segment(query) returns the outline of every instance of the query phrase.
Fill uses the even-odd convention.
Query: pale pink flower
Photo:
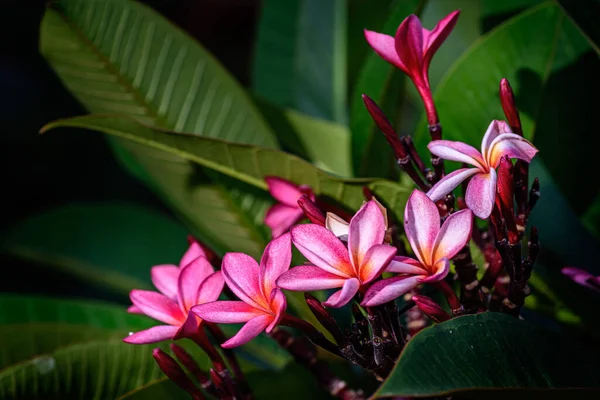
[[[270,193],[279,203],[272,206],[266,213],[264,222],[272,231],[273,239],[288,231],[291,227],[303,219],[304,215],[303,211],[298,204],[298,199],[304,194],[308,195],[313,202],[316,199],[310,187],[303,185],[298,186],[286,180],[276,177],[266,177],[265,179]]]
[[[454,11],[438,22],[434,29],[430,31],[424,28],[416,15],[409,15],[400,25],[394,37],[388,35],[367,30],[364,31],[366,39],[369,44],[378,55],[407,74],[415,85],[424,102],[430,124],[437,122],[437,116],[431,93],[428,75],[429,66],[434,54],[449,35],[456,23],[460,12]]]
[[[468,185],[465,196],[465,200],[468,207],[478,217],[484,219],[488,218],[492,211],[496,194],[497,175],[495,170],[498,166],[503,156],[521,159],[529,163],[538,151],[531,143],[522,137],[511,132],[508,124],[504,121],[493,120],[489,126],[483,138],[480,152],[471,146],[460,142],[444,140],[436,140],[429,143],[428,147],[431,153],[445,159],[472,165],[476,168],[465,168],[459,169],[445,176],[428,191],[427,195],[435,202],[440,200],[466,179],[472,177]]]
[[[473,223],[473,218],[470,210],[462,210],[452,214],[446,219],[440,229],[440,216],[437,206],[422,192],[415,189],[409,198],[405,209],[404,220],[404,226],[407,238],[417,259],[400,256],[394,257],[386,271],[403,274],[376,282],[367,290],[362,306],[373,306],[385,303],[399,297],[420,284],[434,282],[443,280],[449,272],[450,260],[469,242]]]
[[[215,272],[212,266],[205,257],[200,256],[180,268],[173,266],[158,266],[152,268],[152,278],[155,285],[160,292],[141,290],[131,290],[130,298],[135,307],[134,312],[139,312],[166,324],[157,326],[132,334],[123,340],[127,343],[142,344],[153,343],[165,340],[182,338],[196,334],[199,326],[202,321],[190,311],[193,306],[218,299],[224,285],[224,280],[220,271]],[[184,262],[188,261],[184,256]]]
[[[201,318],[207,321],[217,323],[246,323],[237,334],[221,345],[225,348],[236,347],[246,343],[264,331],[270,333],[277,325],[282,317],[287,305],[285,296],[275,283],[281,274],[288,270],[291,262],[291,245],[290,234],[286,233],[270,242],[265,249],[259,265],[254,259],[244,253],[227,253],[223,259],[222,270],[226,284],[241,301],[218,301],[199,305],[193,308],[193,312]]]
[[[384,215],[376,202],[372,200],[365,203],[350,221],[346,231],[342,229],[339,233],[347,232],[347,239],[348,247],[331,231],[321,226],[314,224],[307,224],[294,227],[291,231],[292,240],[294,244],[312,265],[297,266],[282,275],[277,281],[277,285],[284,289],[299,291],[306,291],[336,288],[343,288],[331,296],[323,305],[331,307],[340,307],[348,303],[363,285],[367,284],[379,276],[396,253],[396,248],[383,244],[386,232],[386,223]]]

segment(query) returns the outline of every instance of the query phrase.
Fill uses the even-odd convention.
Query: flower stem
[[[314,344],[319,346],[335,355],[342,356],[337,345],[328,340],[324,335],[308,322],[289,314],[284,313],[279,324],[297,329],[303,332]]]

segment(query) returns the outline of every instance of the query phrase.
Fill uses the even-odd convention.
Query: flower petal
[[[481,172],[481,170],[477,168],[465,168],[461,169],[458,169],[447,175],[446,175],[439,181],[427,192],[427,196],[434,202],[438,201],[451,192],[461,183],[465,180],[474,175]]]
[[[140,314],[144,315],[143,311],[136,306],[134,305],[132,305],[128,307],[127,312],[129,313],[136,314]]]
[[[276,204],[270,207],[265,216],[264,222],[272,231],[272,237],[277,238],[287,231],[294,225],[302,219],[304,215],[303,211],[298,207],[292,207],[282,204]]]
[[[348,278],[333,274],[330,273],[318,267],[310,265],[304,265],[295,267],[281,275],[277,281],[277,286],[283,289],[297,291],[307,291],[327,289],[337,288],[342,286]]]
[[[489,151],[491,147],[492,142],[500,135],[506,133],[512,133],[511,129],[505,121],[497,120],[492,120],[486,131],[482,140],[481,149],[481,153],[485,160],[489,160]]]
[[[390,278],[375,282],[367,291],[361,305],[369,307],[386,303],[399,297],[420,284],[423,277],[418,275],[416,276],[399,276]]]
[[[178,326],[164,325],[158,325],[150,328],[136,333],[135,332],[122,340],[126,343],[133,344],[146,344],[155,343],[167,340],[171,340],[175,335],[178,330]]]
[[[454,161],[470,164],[484,171],[485,162],[481,154],[472,146],[460,142],[445,140],[436,140],[428,143],[428,149],[434,154],[444,159]]]
[[[209,302],[216,301],[219,297],[222,292],[224,285],[224,279],[221,271],[217,271],[207,277],[201,284],[198,290],[195,304],[201,304]]]
[[[207,255],[202,247],[198,242],[194,241],[190,245],[188,249],[180,261],[179,266],[182,267],[187,265],[191,262],[199,257],[203,257],[208,258]]]
[[[268,327],[266,328],[266,332],[269,333],[277,326],[283,315],[287,307],[287,301],[285,295],[281,289],[277,288],[273,290],[271,298],[271,308],[275,315],[275,317]]]
[[[228,340],[221,345],[221,347],[226,348],[231,348],[239,346],[244,344],[248,342],[257,336],[269,326],[273,320],[273,316],[269,315],[262,315],[256,317],[249,321],[242,327],[238,333]]]
[[[373,246],[382,244],[384,240],[386,228],[385,219],[378,205],[375,201],[371,200],[364,204],[356,214],[352,218],[349,224],[348,243],[348,248],[354,269],[358,274],[366,254]]]
[[[395,256],[392,260],[386,270],[386,272],[415,275],[427,275],[427,271],[420,262],[411,258],[402,256]]]
[[[407,238],[415,254],[420,262],[428,266],[431,260],[431,256],[436,237],[440,229],[440,216],[436,205],[422,192],[418,190],[414,190],[407,201],[404,217],[404,225]]]
[[[159,291],[170,299],[177,300],[177,279],[179,276],[179,266],[166,264],[164,265],[156,265],[150,269],[150,276],[154,285]]]
[[[292,240],[297,249],[314,265],[330,273],[347,277],[353,276],[354,272],[352,268],[349,256],[348,251],[341,241],[330,231],[325,228],[315,224],[306,224],[292,228],[291,233]]]
[[[197,334],[199,326],[202,320],[194,314],[191,310],[189,310],[185,321],[179,328],[175,335],[174,334],[173,340],[178,340],[184,338],[188,338],[193,337],[193,335]]]
[[[397,248],[387,245],[382,244],[371,247],[365,256],[362,264],[360,267],[360,279],[362,284],[368,283],[380,275],[386,269],[390,262],[397,253]]]
[[[130,293],[130,298],[134,305],[140,309],[144,314],[152,318],[170,325],[175,325],[179,326],[184,320],[185,317],[182,313],[176,302],[157,292],[142,290],[132,290]]]
[[[488,174],[481,173],[474,176],[468,184],[465,196],[465,200],[468,207],[476,216],[482,219],[485,219],[489,217],[492,211],[495,199],[496,191],[496,182],[497,178],[495,170],[492,168]]]
[[[274,176],[270,176],[265,178],[270,194],[279,202],[290,207],[298,208],[297,202],[299,198],[303,193],[298,186],[284,179]]]
[[[517,158],[525,161],[529,163],[537,153],[538,149],[533,146],[530,142],[517,134],[507,133],[496,137],[490,146],[488,158],[488,162],[491,168],[496,168],[500,162],[501,158],[506,155],[510,158]]]
[[[427,32],[424,36],[424,40],[426,41],[425,48],[424,62],[425,66],[428,66],[433,56],[440,46],[446,39],[449,35],[456,24],[460,11],[456,10],[449,14],[441,20],[438,23],[431,32]]]
[[[382,59],[406,72],[406,68],[400,59],[396,51],[395,44],[395,40],[392,36],[364,29],[364,34],[368,43],[371,47]]]
[[[178,300],[180,307],[184,310],[188,310],[193,306],[197,304],[199,289],[202,283],[209,275],[214,273],[214,269],[205,257],[198,257],[187,265],[181,268],[178,280]]]
[[[395,49],[400,59],[408,72],[405,72],[412,77],[421,75],[421,68],[423,64],[424,47],[423,38],[423,28],[420,21],[417,16],[411,13],[400,25],[395,36]]]
[[[260,309],[269,310],[269,305],[262,293],[262,288],[259,281],[260,267],[252,257],[242,253],[228,253],[223,257],[222,268],[223,276],[227,285],[241,300],[254,307]]]
[[[282,274],[288,270],[290,266],[292,254],[291,249],[291,235],[287,233],[271,241],[266,247],[260,262],[260,272],[259,279],[262,284],[263,294],[265,298],[271,298],[271,292],[276,286],[276,281],[279,277]]]
[[[192,312],[205,321],[216,323],[239,323],[246,322],[258,316],[266,314],[263,310],[255,308],[242,301],[215,301],[208,303],[200,304],[192,307]]]
[[[436,238],[432,259],[434,263],[443,258],[451,259],[469,242],[471,235],[473,224],[473,213],[468,209],[452,213],[444,222]]]
[[[358,291],[360,287],[360,281],[355,278],[350,278],[352,279],[347,279],[342,288],[342,289],[336,292],[327,299],[323,304],[324,306],[336,308],[342,307],[352,300]]]
[[[596,277],[587,271],[580,268],[574,267],[565,267],[560,271],[568,277],[578,284],[594,290],[599,291],[598,287],[600,287],[600,282],[598,282],[598,277]],[[591,282],[597,283],[595,285],[589,283]]]
[[[331,231],[334,235],[342,240],[346,241],[348,240],[347,236],[349,231],[349,223],[344,220],[340,217],[333,213],[329,212],[326,215],[326,219],[325,224],[326,228]]]
[[[435,282],[439,281],[443,279],[447,276],[450,269],[450,263],[448,259],[441,259],[436,262],[433,267],[433,272],[430,276],[424,277],[421,280],[422,283]]]

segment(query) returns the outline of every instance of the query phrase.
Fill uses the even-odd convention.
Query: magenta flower
[[[408,16],[400,25],[394,38],[388,35],[367,30],[364,31],[366,39],[369,44],[378,55],[407,74],[415,85],[425,105],[429,123],[432,124],[437,122],[437,115],[431,93],[428,75],[429,66],[434,54],[451,32],[457,21],[460,11],[454,11],[438,22],[434,29],[430,31],[422,27],[421,23],[417,16],[413,15]]]
[[[141,290],[132,290],[129,296],[135,307],[135,312],[139,312],[166,324],[157,326],[132,334],[123,340],[127,343],[142,344],[153,343],[170,339],[177,339],[196,334],[201,320],[189,311],[195,305],[217,300],[224,286],[224,281],[220,271],[215,272],[212,266],[205,257],[198,257],[181,268],[173,266],[157,266],[152,268],[152,278],[155,285],[160,292]],[[183,260],[187,261],[185,255]]]
[[[298,199],[304,194],[308,195],[313,202],[316,199],[310,187],[305,185],[297,186],[290,182],[277,177],[266,177],[265,179],[270,193],[279,203],[272,206],[266,213],[264,222],[272,231],[273,238],[278,237],[289,230],[295,224],[302,220],[304,216],[303,211],[298,204]]]
[[[521,159],[529,163],[538,151],[531,143],[522,137],[511,132],[506,122],[494,120],[489,126],[483,138],[480,152],[471,146],[460,142],[441,140],[432,141],[428,145],[429,150],[434,154],[444,159],[466,163],[476,167],[459,169],[445,176],[428,191],[427,195],[435,202],[439,201],[466,179],[472,177],[468,185],[465,197],[466,204],[478,218],[487,219],[490,215],[495,201],[497,176],[495,170],[498,166],[503,156]]]
[[[282,291],[276,286],[275,282],[280,275],[289,269],[291,258],[291,240],[289,232],[271,241],[265,249],[259,265],[254,259],[244,253],[227,253],[223,259],[222,270],[226,284],[241,301],[217,301],[193,307],[193,312],[201,318],[207,321],[217,323],[246,323],[237,334],[222,344],[224,348],[236,347],[246,343],[264,331],[270,333],[280,321],[287,306],[286,299]]]
[[[284,289],[299,291],[306,291],[337,288],[343,288],[334,294],[323,304],[330,307],[340,307],[348,303],[363,285],[367,284],[379,276],[389,263],[396,253],[396,248],[383,244],[386,232],[386,223],[384,215],[376,202],[372,200],[364,204],[351,220],[348,226],[347,233],[348,249],[344,244],[333,232],[321,226],[314,224],[307,224],[294,227],[291,231],[292,241],[298,249],[313,265],[296,266],[281,276],[277,281],[277,285]]]
[[[561,271],[563,274],[570,278],[575,282],[587,288],[600,292],[600,276],[595,276],[585,270],[575,267],[564,267]]]
[[[400,256],[394,257],[386,271],[402,274],[398,276],[382,280],[375,283],[367,290],[362,306],[374,306],[388,302],[404,294],[422,283],[434,282],[443,280],[448,273],[451,259],[467,244],[470,238],[473,222],[473,217],[470,210],[462,210],[452,214],[446,219],[440,229],[440,216],[437,206],[422,191],[414,190],[407,202],[404,217],[404,226],[407,238],[417,259]]]

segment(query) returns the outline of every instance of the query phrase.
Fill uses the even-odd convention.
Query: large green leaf
[[[500,313],[486,313],[459,317],[423,330],[410,341],[404,350],[395,368],[376,394],[380,396],[422,397],[446,396],[450,393],[467,390],[508,389],[597,388],[600,381],[600,366],[598,357],[589,350],[578,347],[571,338],[538,328],[531,324]]]
[[[346,118],[346,2],[342,0],[321,1],[317,0],[292,0],[286,1],[270,0],[264,1],[258,31],[253,71],[253,89],[260,96],[281,106],[294,108],[306,114],[324,119],[345,123]]]
[[[124,394],[116,400],[145,400],[166,399],[179,400],[177,399],[186,400],[190,397],[172,381],[165,377],[163,377],[149,383]]]
[[[41,51],[70,92],[91,112],[121,112],[158,126],[196,134],[269,147],[277,147],[276,140],[245,92],[208,52],[197,43],[150,8],[132,0],[110,0],[104,1],[62,0],[56,9],[47,10],[41,29]],[[126,144],[126,151],[116,138],[113,142],[122,161],[160,195],[179,215],[192,231],[221,253],[233,249],[256,255],[266,239],[250,220],[256,216],[256,210],[266,207],[265,199],[240,191],[237,199],[229,198],[227,187],[215,175],[208,180],[193,166],[178,157],[131,143]],[[208,184],[216,179],[217,185]]]
[[[150,284],[150,268],[154,265],[165,263],[177,263],[186,248],[186,230],[169,216],[131,203],[98,203],[94,204],[72,203],[28,217],[0,234],[0,250],[13,255],[56,267],[106,289],[110,289],[125,295],[133,288],[148,288]]]
[[[59,127],[71,127],[91,129],[119,137],[181,157],[261,189],[266,189],[265,176],[277,175],[293,182],[310,185],[316,194],[340,203],[351,210],[357,209],[364,200],[363,187],[369,187],[401,220],[405,202],[410,191],[396,183],[380,179],[360,179],[346,180],[334,177],[320,170],[309,163],[295,156],[274,150],[223,141],[221,140],[158,130],[149,126],[141,124],[133,119],[110,115],[97,115],[95,116],[77,117],[53,122],[44,127],[43,131]]]

